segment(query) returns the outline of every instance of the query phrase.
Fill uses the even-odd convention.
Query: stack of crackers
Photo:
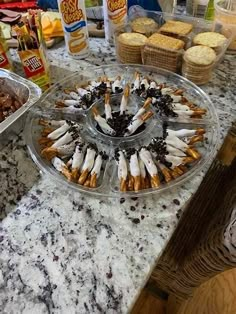
[[[216,54],[218,54],[221,52],[222,48],[227,40],[227,38],[223,35],[219,33],[213,32],[204,32],[196,35],[193,40],[193,44],[196,45],[201,45],[209,47],[215,50]]]
[[[142,51],[142,57],[144,65],[151,65],[169,70],[170,71],[177,72],[181,65],[182,55],[183,49],[185,45],[184,41],[171,37],[157,33],[155,33],[147,39],[146,45],[144,47]]]
[[[221,53],[221,50],[227,39],[226,37],[221,34],[214,32],[204,32],[196,35],[193,39],[193,44],[196,45],[186,50],[183,59],[182,71],[182,75],[197,84],[202,85],[206,83],[210,80],[213,68],[217,58],[217,54]]]
[[[126,63],[141,64],[142,62],[141,50],[142,48],[145,44],[147,40],[147,38],[145,35],[137,33],[122,33],[117,37],[116,42],[116,50],[118,58],[121,63]]]
[[[215,51],[211,48],[206,46],[200,45],[198,46],[194,46],[186,50],[184,54],[182,69],[182,75],[193,82],[198,85],[202,85],[206,83],[210,80],[212,72],[213,67],[217,57]]]

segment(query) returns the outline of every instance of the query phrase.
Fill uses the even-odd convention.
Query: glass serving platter
[[[219,129],[218,118],[214,106],[207,94],[194,84],[182,77],[169,71],[148,66],[134,65],[107,65],[109,66],[92,67],[81,73],[76,73],[62,81],[54,85],[40,100],[37,107],[29,111],[25,131],[26,140],[31,157],[41,170],[49,175],[54,181],[74,190],[96,196],[119,197],[133,197],[162,192],[171,189],[177,185],[184,183],[192,177],[197,175],[203,168],[206,163],[212,158],[215,152],[219,136]],[[101,115],[104,113],[104,97],[97,99],[86,109],[55,108],[55,101],[60,100],[65,96],[63,91],[74,86],[85,86],[89,81],[97,78],[106,76],[113,82],[119,75],[121,78],[121,84],[124,89],[127,83],[133,82],[135,73],[140,72],[143,76],[160,83],[163,83],[174,88],[184,90],[184,95],[191,102],[202,108],[206,109],[206,114],[201,119],[193,118],[167,117],[160,114],[152,104],[150,110],[155,114],[146,123],[144,130],[137,134],[126,137],[114,137],[104,134],[97,128],[97,124],[93,117],[93,110],[95,106],[99,110]],[[163,123],[173,130],[204,128],[205,130],[204,141],[197,143],[195,147],[201,155],[201,158],[193,162],[186,172],[168,183],[162,182],[158,188],[149,188],[136,191],[120,191],[118,173],[118,166],[115,157],[116,150],[127,150],[135,148],[137,150],[147,146],[153,137],[161,137],[163,133]],[[39,125],[39,119],[66,120],[77,121],[81,127],[79,135],[85,143],[96,144],[98,151],[104,151],[109,158],[103,160],[101,171],[97,184],[95,188],[88,187],[68,180],[66,177],[53,167],[51,162],[42,156],[42,148],[39,143],[42,131],[42,125]],[[128,111],[133,114],[143,106],[145,100],[136,94],[131,94],[128,104]],[[121,102],[123,93],[118,93],[111,96],[111,104],[113,112],[119,109],[115,107]]]

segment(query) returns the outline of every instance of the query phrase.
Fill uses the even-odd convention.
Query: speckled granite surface
[[[0,208],[2,221],[0,225],[0,312],[5,314],[30,313],[127,313],[147,280],[150,272],[176,226],[184,205],[201,181],[204,171],[199,176],[182,186],[160,196],[129,200],[97,199],[74,193],[50,181],[46,174],[41,175],[28,155],[24,141],[20,135],[19,138],[12,142],[0,152],[0,177],[1,181]],[[210,84],[203,88],[211,97],[218,111],[220,120],[220,145],[235,114],[236,80],[236,58],[228,55],[219,66]],[[74,61],[66,55],[63,43],[48,53],[50,57],[57,79],[62,78],[73,71],[93,65],[115,63],[114,50],[105,46],[103,39],[91,39],[91,56],[85,61]]]

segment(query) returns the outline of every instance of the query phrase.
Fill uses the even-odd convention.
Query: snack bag
[[[41,23],[41,15],[39,11],[34,11],[30,10],[27,17],[21,20],[15,28],[19,45],[18,49],[18,53],[22,63],[25,73],[26,77],[32,81],[36,84],[43,90],[49,89],[51,83],[50,80],[50,76],[49,65],[47,61],[45,45],[42,34]]]

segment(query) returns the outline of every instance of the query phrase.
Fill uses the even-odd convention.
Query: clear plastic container
[[[186,49],[187,49],[194,45],[193,38],[199,33],[212,31],[217,33],[224,34],[227,38],[222,46],[216,50],[217,57],[211,68],[211,73],[217,65],[222,59],[234,36],[233,29],[229,26],[223,26],[219,23],[214,23],[203,19],[186,16],[175,14],[170,14],[162,12],[156,12],[141,10],[129,16],[129,23],[116,31],[115,38],[115,42],[117,58],[118,62],[125,63],[126,58],[122,55],[125,53],[125,49],[120,49],[119,45],[118,36],[123,33],[129,33],[133,32],[132,25],[132,21],[139,17],[148,17],[153,19],[157,25],[156,33],[160,32],[159,29],[165,22],[171,20],[185,22],[193,25],[193,28],[191,32],[184,36],[172,35],[170,36],[184,41],[185,43],[184,49],[176,50],[157,48],[146,44],[140,48],[141,59],[143,64],[166,69],[173,72],[181,74],[185,77],[185,73],[182,69],[183,57]],[[198,74],[195,81],[193,75],[192,79],[193,82],[198,83],[200,74]],[[204,83],[208,82],[211,76],[210,74],[207,80]],[[138,58],[134,58],[134,62],[137,63]],[[151,36],[151,33],[145,35]]]
[[[227,7],[228,1],[222,0],[219,0],[215,1],[215,21],[217,25],[219,23],[223,25],[222,34],[223,34],[227,37],[231,38],[233,32],[233,34],[234,38],[228,48],[228,52],[232,54],[236,54],[236,1],[233,1],[232,8],[234,10],[227,10]]]
[[[136,65],[112,65],[89,69],[80,75],[76,74],[57,84],[46,93],[39,103],[37,110],[31,110],[28,117],[25,131],[26,141],[32,158],[42,171],[50,175],[53,180],[75,191],[87,193],[96,196],[119,197],[125,197],[142,196],[169,190],[175,186],[184,183],[192,177],[197,175],[208,161],[212,158],[216,150],[216,145],[218,141],[219,131],[218,119],[213,105],[209,97],[198,87],[184,78],[178,75],[168,71],[152,67]],[[102,173],[99,182],[98,187],[94,189],[89,188],[70,182],[62,175],[45,159],[41,156],[41,148],[38,143],[38,140],[41,136],[42,127],[37,123],[44,108],[44,114],[55,105],[55,100],[65,88],[72,87],[81,80],[81,82],[105,75],[110,79],[115,78],[120,75],[122,79],[122,86],[133,80],[136,71],[155,80],[160,83],[165,83],[169,86],[177,88],[183,89],[188,100],[193,102],[200,107],[207,109],[207,115],[202,119],[184,118],[170,118],[162,116],[151,107],[151,110],[155,113],[152,119],[148,122],[145,130],[139,134],[128,137],[115,138],[103,134],[97,130],[95,121],[91,117],[91,111],[94,106],[98,108],[101,114],[103,114],[104,106],[104,98],[96,102],[91,107],[84,111],[77,111],[76,115],[80,120],[83,125],[83,129],[79,135],[87,142],[92,143],[96,143],[99,149],[106,152],[110,156],[108,160],[104,161]],[[207,140],[198,144],[197,148],[203,157],[196,161],[185,174],[167,184],[163,183],[159,188],[152,188],[135,192],[120,192],[117,171],[117,166],[114,158],[115,148],[140,148],[149,144],[152,137],[160,136],[162,133],[162,126],[163,122],[167,122],[170,128],[178,130],[182,128],[189,129],[200,127],[205,128]],[[138,108],[142,107],[144,100],[140,97],[131,95],[129,106],[130,112],[136,112]],[[119,101],[121,95],[113,96],[112,104],[115,103],[116,97]],[[59,119],[67,118],[63,114],[63,110]],[[47,117],[50,118],[50,111]],[[75,117],[73,113],[73,121]]]

